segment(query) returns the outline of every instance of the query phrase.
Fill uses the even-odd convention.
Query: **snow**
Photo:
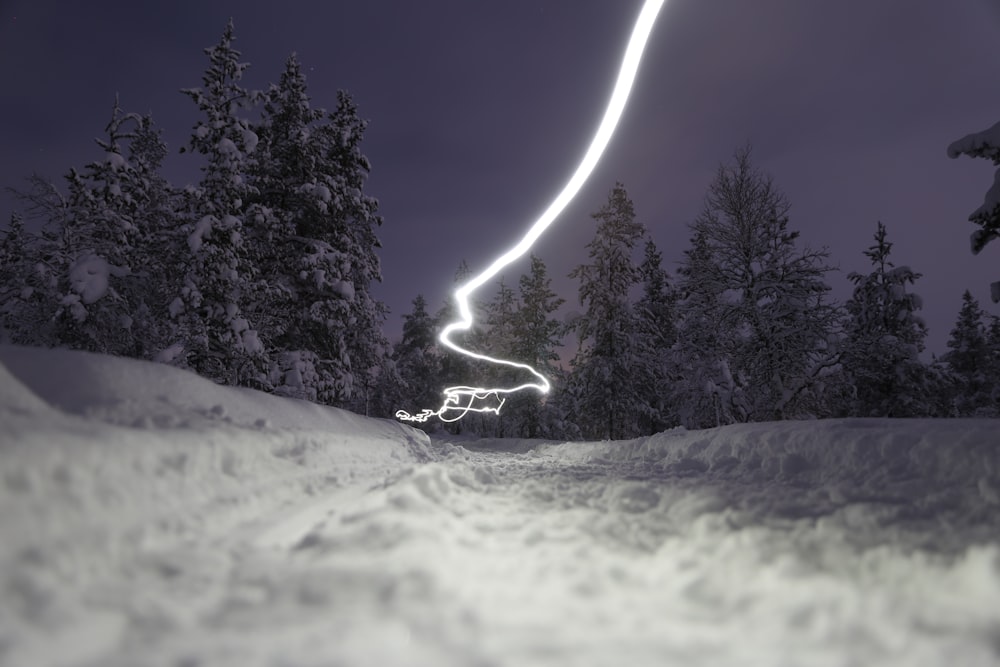
[[[0,345],[0,665],[436,665],[997,665],[1000,657],[1000,443],[996,420],[840,420],[740,425],[702,431],[676,430],[632,441],[579,443],[434,438],[396,422],[370,419],[296,400],[220,386],[173,367],[86,353]]]
[[[1000,164],[1000,121],[986,130],[969,134],[949,145],[947,151],[949,157],[956,158],[964,154],[973,157],[983,157],[991,160],[996,164]],[[969,220],[976,221],[988,219],[1000,210],[1000,169],[994,174],[994,182],[987,191],[982,205],[969,216]],[[972,239],[972,251],[977,254],[989,241],[997,236],[991,232],[984,232],[980,235],[974,235]]]
[[[1000,121],[985,130],[968,134],[960,139],[953,142],[947,147],[947,153],[950,158],[956,158],[963,154],[974,156],[979,156],[994,160],[995,162],[1000,161]]]
[[[333,292],[348,301],[354,301],[356,294],[353,283],[345,280],[339,280],[332,283],[330,287]]]
[[[242,135],[243,144],[247,153],[253,153],[258,145],[259,139],[258,135],[248,128],[243,128]]]
[[[117,171],[126,167],[126,162],[123,156],[115,152],[106,152],[106,161],[111,166],[112,170]]]
[[[194,229],[188,239],[188,244],[191,252],[196,253],[200,250],[205,238],[210,237],[213,227],[218,222],[213,215],[205,215],[196,224]]]
[[[69,279],[71,288],[79,297],[83,304],[89,305],[94,303],[106,295],[109,287],[109,276],[111,272],[110,266],[104,258],[91,252],[82,256],[74,262],[69,271]]]
[[[231,139],[224,137],[217,143],[217,149],[220,154],[227,156],[233,159],[237,159],[241,157],[241,154],[235,143]]]

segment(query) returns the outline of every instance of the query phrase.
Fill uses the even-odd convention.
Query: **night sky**
[[[418,292],[436,309],[447,299],[462,258],[476,272],[518,240],[572,173],[599,122],[641,0],[465,0],[290,2],[175,0],[171,2],[14,0],[0,2],[0,186],[18,186],[34,171],[54,180],[100,155],[91,139],[103,133],[116,92],[125,111],[152,112],[171,148],[165,172],[176,186],[197,180],[197,157],[177,155],[197,117],[197,109],[178,89],[199,85],[207,60],[202,49],[216,43],[231,16],[243,60],[251,63],[243,84],[256,89],[277,81],[289,52],[296,51],[306,73],[314,106],[333,108],[337,89],[348,90],[370,123],[363,149],[374,165],[367,191],[381,201],[383,282],[376,294],[391,307],[390,336],[398,336],[400,318]],[[987,160],[947,159],[949,142],[1000,121],[1000,4],[995,0],[855,0],[669,0],[658,19],[628,107],[608,152],[579,197],[536,247],[559,289],[576,308],[576,285],[564,276],[585,258],[595,228],[589,214],[602,205],[615,181],[622,181],[672,271],[688,245],[689,229],[719,164],[749,141],[756,165],[770,174],[792,203],[790,225],[810,247],[827,247],[840,271],[827,276],[838,300],[850,296],[849,271],[869,271],[866,250],[880,220],[887,225],[894,260],[924,274],[914,290],[924,298],[930,352],[941,354],[967,288],[991,314],[1000,312],[989,300],[989,281],[1000,279],[999,245],[993,243],[978,258],[970,254],[968,214],[981,204],[994,172]],[[0,196],[0,215],[5,224],[15,203],[7,194]],[[512,285],[528,265],[524,261],[507,274]]]

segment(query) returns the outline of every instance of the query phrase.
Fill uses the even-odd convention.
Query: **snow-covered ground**
[[[856,420],[743,425],[698,432],[673,431],[637,441],[563,444],[516,441],[434,441],[405,426],[248,391],[224,388],[170,367],[79,353],[0,346],[0,666],[163,666],[504,665],[934,665],[1000,665],[1000,430],[997,422]]]

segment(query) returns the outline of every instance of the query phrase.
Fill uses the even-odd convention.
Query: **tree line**
[[[30,223],[15,213],[0,238],[0,340],[23,344],[64,347],[160,361],[197,372],[220,383],[250,387],[384,417],[441,405],[441,388],[452,385],[508,386],[522,382],[514,369],[487,364],[442,351],[436,333],[455,316],[450,301],[433,312],[423,295],[415,297],[400,340],[391,345],[383,331],[388,309],[370,293],[380,279],[377,201],[364,192],[370,165],[360,149],[366,126],[349,94],[340,91],[334,111],[312,108],[301,67],[293,53],[278,83],[258,92],[241,86],[244,70],[230,23],[209,56],[201,86],[182,90],[200,112],[184,151],[200,163],[198,185],[176,189],[159,173],[167,149],[151,116],[123,112],[116,101],[96,160],[67,174],[65,193],[36,175],[19,194]],[[528,272],[512,284],[501,278],[492,299],[474,304],[477,322],[463,346],[531,365],[553,379],[554,391],[543,397],[528,391],[511,396],[499,415],[473,415],[447,428],[484,435],[535,438],[628,438],[679,426],[702,428],[738,422],[838,416],[1000,416],[1000,324],[966,292],[945,354],[926,363],[921,357],[927,332],[914,288],[921,274],[893,263],[887,228],[878,222],[869,248],[870,272],[849,274],[854,293],[844,305],[830,300],[828,253],[803,247],[789,221],[789,202],[770,177],[754,166],[748,146],[717,170],[677,270],[670,273],[622,184],[616,184],[597,213],[586,261],[572,271],[583,313],[566,322],[557,316],[564,300],[552,290],[544,262],[533,255]],[[997,235],[1000,204],[988,202],[974,214],[976,251]],[[998,159],[986,132],[955,142],[948,152]],[[461,264],[456,282],[470,274]]]
[[[553,316],[561,301],[549,288],[544,266],[536,256],[516,295],[502,280],[495,298],[478,306],[480,327],[470,334],[477,347],[538,366],[557,381],[551,396],[525,395],[507,417],[466,419],[461,427],[482,435],[559,438],[632,438],[677,426],[704,428],[732,423],[826,417],[1000,417],[1000,318],[986,314],[967,290],[944,355],[926,362],[921,357],[928,328],[918,314],[923,302],[913,289],[921,274],[893,263],[886,225],[878,222],[865,256],[872,262],[870,272],[848,274],[854,290],[846,304],[832,301],[827,276],[831,271],[826,251],[800,247],[798,233],[789,228],[789,203],[770,177],[753,166],[749,147],[720,167],[708,190],[702,212],[690,225],[690,243],[674,276],[662,267],[662,254],[638,220],[624,185],[617,184],[595,218],[595,236],[588,246],[588,261],[573,269],[583,313],[565,323]],[[433,333],[452,318],[447,306],[432,317],[422,296],[416,297],[406,322],[396,361],[398,374],[417,391],[399,401],[424,404],[435,400],[434,391],[449,383],[453,357],[438,347]],[[528,334],[517,318],[544,323],[545,336],[533,337],[530,355],[516,348]],[[490,386],[489,369],[468,364],[461,370],[465,383]],[[563,335],[570,338],[576,351],[565,366],[555,364]]]

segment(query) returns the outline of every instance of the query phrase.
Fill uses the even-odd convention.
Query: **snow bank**
[[[36,631],[58,621],[83,637],[104,632],[83,610],[73,619],[80,602],[66,592],[127,568],[145,550],[204,538],[252,521],[262,509],[300,504],[319,494],[380,479],[430,456],[425,435],[395,422],[366,419],[345,411],[216,384],[184,371],[157,364],[79,352],[0,346],[0,597],[0,664],[62,664],[46,637]],[[69,654],[82,650],[80,641],[64,637]],[[18,646],[12,657],[4,654],[4,646]],[[86,662],[75,654],[66,664]]]
[[[613,462],[662,480],[694,480],[724,491],[731,500],[759,515],[785,517],[826,516],[844,507],[861,505],[881,507],[879,525],[912,532],[913,541],[947,552],[966,547],[970,540],[993,540],[1000,532],[1000,423],[995,420],[846,419],[838,420],[745,424],[691,432],[679,429],[627,442],[573,443],[541,446],[535,451],[568,462]],[[926,531],[927,524],[940,524],[940,530]]]

